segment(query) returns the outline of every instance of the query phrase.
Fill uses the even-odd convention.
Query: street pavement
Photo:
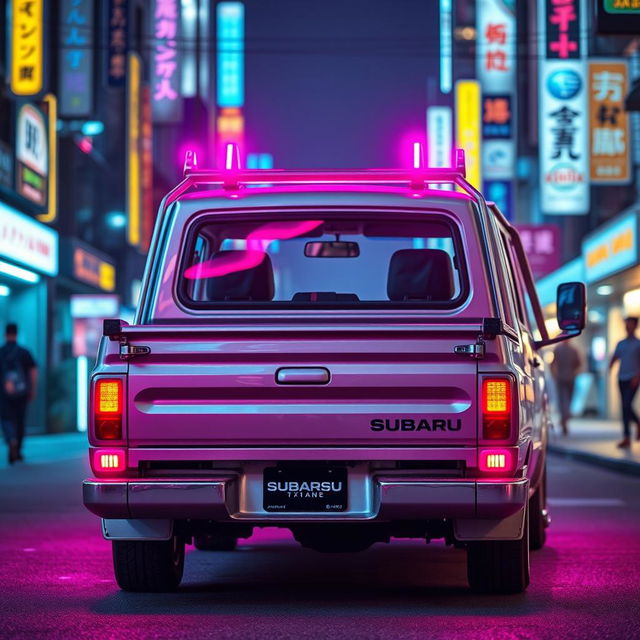
[[[532,583],[526,594],[510,596],[479,596],[468,592],[465,575],[465,552],[414,540],[395,540],[389,545],[379,544],[360,554],[321,554],[300,548],[285,530],[263,529],[234,552],[201,552],[189,547],[183,586],[174,594],[135,594],[120,592],[113,578],[109,544],[101,539],[99,520],[82,508],[80,482],[89,472],[85,461],[69,443],[59,462],[31,462],[0,470],[0,639],[9,638],[163,638],[451,638],[499,640],[550,638],[640,639],[640,479],[555,456],[549,459],[549,481],[553,522],[546,547],[532,555]]]
[[[636,438],[637,432],[634,424],[632,431],[631,449],[619,449],[616,445],[622,438],[622,428],[620,420],[588,419],[572,419],[569,424],[569,436],[563,436],[558,428],[550,433],[549,448],[551,452],[568,456],[592,464],[640,476],[640,440]]]

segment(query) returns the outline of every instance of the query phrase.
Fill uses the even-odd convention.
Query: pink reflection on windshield
[[[253,268],[259,265],[264,259],[265,253],[261,251],[235,251],[228,253],[218,254],[210,260],[189,267],[184,273],[184,277],[191,280],[223,276],[228,274]]]
[[[190,280],[194,280],[222,276],[256,267],[262,262],[265,256],[265,252],[271,242],[278,240],[285,240],[295,238],[308,233],[322,224],[322,220],[294,220],[265,223],[247,235],[246,242],[247,250],[237,250],[215,255],[212,259],[193,265],[185,270],[184,277]]]

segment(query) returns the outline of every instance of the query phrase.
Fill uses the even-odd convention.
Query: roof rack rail
[[[245,185],[291,185],[312,184],[339,185],[378,184],[405,185],[412,190],[424,190],[429,183],[454,183],[471,195],[466,178],[465,154],[463,149],[456,149],[454,167],[425,167],[422,143],[414,143],[413,169],[375,169],[291,170],[269,169],[252,170],[242,169],[240,165],[240,153],[237,143],[228,143],[225,150],[225,169],[209,169],[198,166],[195,151],[186,151],[183,172],[183,181],[171,192],[170,203],[192,187],[203,185],[218,185],[229,191],[236,190]]]
[[[455,149],[453,167],[432,168],[424,167],[424,157],[421,143],[413,143],[413,169],[325,170],[279,170],[275,169],[243,170],[240,166],[240,152],[237,144],[229,143],[225,150],[225,169],[202,169],[198,166],[195,151],[188,151],[185,155],[183,180],[170,191],[161,202],[149,250],[150,257],[157,251],[158,240],[162,232],[165,217],[171,205],[190,189],[203,185],[218,185],[229,191],[236,191],[243,185],[346,184],[387,184],[406,185],[410,190],[420,191],[425,189],[429,183],[450,183],[464,191],[476,203],[480,217],[480,227],[483,240],[483,250],[489,262],[493,259],[489,247],[488,231],[490,211],[480,191],[466,180],[465,153],[463,149]],[[492,297],[495,310],[499,308],[497,293],[492,288]],[[148,274],[152,260],[148,260],[145,270],[145,279]],[[137,314],[136,322],[142,317]]]

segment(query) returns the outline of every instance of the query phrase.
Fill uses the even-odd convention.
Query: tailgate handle
[[[276,382],[279,384],[328,384],[330,380],[330,374],[329,370],[323,367],[287,367],[276,370]]]

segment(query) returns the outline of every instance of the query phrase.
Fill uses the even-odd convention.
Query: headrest
[[[356,294],[348,293],[324,292],[298,292],[293,295],[292,302],[356,302],[360,300]]]
[[[218,251],[212,258],[213,265],[217,262],[224,266],[225,274],[211,277],[207,279],[207,297],[208,301],[224,300],[271,301],[274,295],[274,278],[271,260],[265,252],[237,250]]]
[[[455,291],[452,264],[450,257],[447,252],[439,249],[403,249],[397,251],[392,255],[389,267],[387,287],[387,294],[390,300],[408,300],[441,301],[450,300],[453,296]]]

